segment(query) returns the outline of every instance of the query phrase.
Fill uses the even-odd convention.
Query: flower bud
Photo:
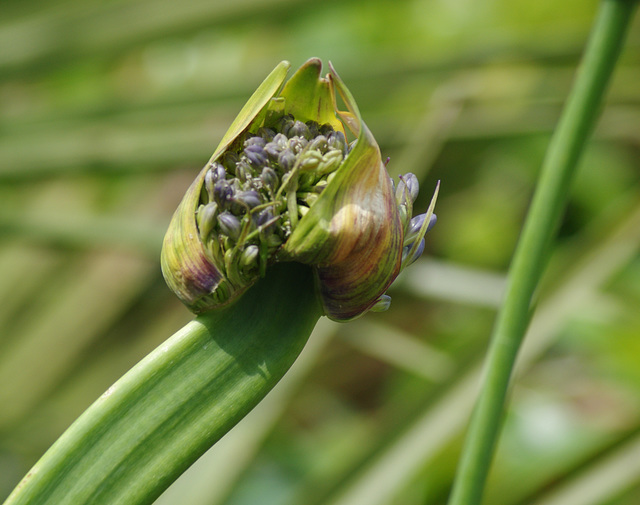
[[[388,310],[391,302],[391,297],[388,295],[382,294],[375,303],[370,309],[370,311],[375,312],[382,312]]]
[[[267,155],[264,150],[262,146],[255,144],[251,144],[244,149],[244,154],[252,165],[255,167],[261,167],[265,165],[267,159]],[[255,137],[263,141],[264,145],[264,140],[259,137]]]
[[[278,175],[273,168],[269,167],[265,167],[262,171],[260,176],[260,180],[263,186],[268,189],[274,191],[277,187],[279,183]]]
[[[251,190],[247,191],[241,191],[232,197],[233,201],[240,206],[240,210],[237,212],[242,212],[242,208],[248,210],[261,204],[262,203],[262,199],[257,191]]]
[[[259,247],[255,245],[250,245],[242,251],[239,262],[239,265],[241,272],[246,273],[253,271],[257,271],[259,264]]]
[[[241,228],[239,219],[234,215],[228,212],[224,212],[217,217],[220,230],[222,234],[227,236],[235,241],[239,238]]]
[[[340,321],[352,319],[370,310],[386,310],[391,299],[384,293],[401,269],[417,259],[424,249],[424,235],[436,221],[433,213],[435,194],[427,213],[412,218],[412,209],[418,193],[418,181],[414,174],[403,175],[395,188],[387,172],[375,139],[363,121],[354,99],[333,68],[322,78],[320,60],[311,59],[285,83],[288,62],[279,64],[257,90],[232,124],[208,163],[189,189],[173,217],[163,245],[162,270],[169,286],[192,311],[202,313],[233,302],[261,276],[272,262],[295,261],[311,265],[315,273],[319,299],[327,317]],[[348,110],[339,110],[335,94],[340,95]],[[345,136],[348,131],[356,140],[350,144]]]
[[[420,214],[420,215],[413,217],[410,222],[408,231],[405,235],[405,245],[414,241],[416,237],[418,237],[423,226],[426,220],[427,214]],[[427,226],[426,231],[427,232],[431,230],[435,224],[437,220],[437,216],[435,214],[431,214],[429,222]]]
[[[293,136],[302,137],[309,139],[310,137],[310,131],[307,125],[297,120],[291,126],[286,133],[288,137],[295,137]]]
[[[214,227],[218,207],[215,202],[211,202],[206,205],[201,205],[198,210],[197,215],[197,222],[202,240],[206,241]]]

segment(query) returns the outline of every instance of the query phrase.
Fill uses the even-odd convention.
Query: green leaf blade
[[[310,269],[296,264],[285,264],[272,269],[269,275],[232,306],[197,318],[154,351],[112,387],[83,414],[42,458],[8,499],[6,505],[29,504],[151,504],[178,476],[261,400],[282,377],[301,351],[320,314],[319,306],[315,298]]]

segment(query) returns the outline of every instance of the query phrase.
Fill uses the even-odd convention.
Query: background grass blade
[[[483,492],[499,430],[509,381],[519,348],[527,327],[533,295],[545,266],[550,243],[567,202],[569,190],[578,161],[598,116],[603,98],[623,45],[636,3],[628,0],[603,0],[573,89],[547,152],[533,199],[511,266],[503,305],[499,311],[486,361],[484,385],[474,410],[449,505],[472,505],[482,502]]]

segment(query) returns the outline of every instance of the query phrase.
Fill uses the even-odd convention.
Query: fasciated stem
[[[511,264],[504,302],[496,320],[486,361],[484,383],[471,420],[448,505],[480,505],[500,426],[507,390],[516,357],[528,324],[533,295],[543,271],[551,241],[565,207],[576,166],[597,118],[605,92],[623,44],[637,0],[603,0],[597,15],[578,75],[548,149],[533,200]]]
[[[152,503],[178,476],[230,429],[269,392],[291,366],[304,346],[321,313],[314,291],[312,273],[309,268],[298,264],[280,264],[270,268],[267,276],[250,289],[238,302],[229,307],[197,317],[150,354],[104,393],[60,438],[31,470],[6,501],[4,505],[73,505],[84,504],[135,505]]]

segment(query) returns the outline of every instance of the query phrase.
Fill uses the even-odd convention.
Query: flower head
[[[190,187],[174,216],[164,241],[161,268],[169,286],[192,311],[200,313],[231,303],[263,275],[270,264],[281,261],[296,261],[313,266],[319,296],[326,315],[335,320],[350,320],[369,310],[384,310],[390,299],[384,293],[401,269],[417,259],[424,249],[424,235],[436,221],[433,212],[435,194],[427,214],[412,217],[413,205],[418,193],[418,180],[413,174],[405,174],[395,186],[382,162],[378,145],[362,119],[354,99],[333,68],[326,77],[321,77],[321,61],[311,58],[285,83],[289,63],[281,62],[257,90],[235,120],[207,164]],[[347,106],[347,111],[338,110],[336,91]],[[353,135],[356,140],[349,142],[346,135]]]

